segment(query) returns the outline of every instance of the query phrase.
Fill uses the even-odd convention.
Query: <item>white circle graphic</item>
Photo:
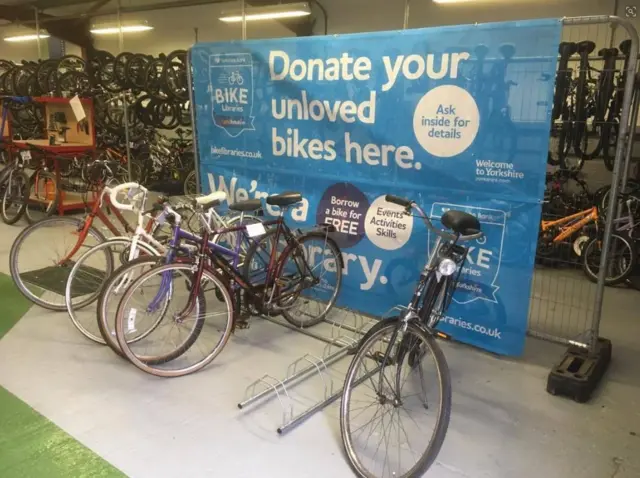
[[[365,232],[369,240],[379,248],[387,250],[395,250],[400,248],[406,244],[411,235],[413,224],[413,217],[404,213],[405,209],[401,206],[387,202],[385,196],[381,196],[374,200],[367,212],[365,220]]]
[[[445,158],[453,157],[465,151],[473,142],[478,132],[480,119],[480,114],[476,103],[472,96],[464,89],[454,85],[442,85],[427,92],[419,101],[414,112],[413,127],[416,138],[425,151],[434,156]]]

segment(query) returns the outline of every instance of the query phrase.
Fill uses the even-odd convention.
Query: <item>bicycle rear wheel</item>
[[[341,288],[342,278],[342,258],[340,250],[336,243],[323,232],[310,232],[297,238],[298,245],[287,250],[282,258],[282,265],[277,279],[279,286],[277,294],[282,297],[277,304],[277,309],[281,311],[284,318],[293,325],[303,328],[312,326],[322,322],[328,313],[335,304]]]
[[[194,285],[193,263],[177,263],[157,267],[141,275],[125,292],[118,306],[115,324],[116,335],[119,346],[126,358],[138,368],[153,375],[164,377],[175,377],[194,373],[209,364],[223,349],[231,333],[234,315],[232,301],[226,285],[211,271],[205,269],[199,287],[199,294],[194,299],[194,306],[189,310],[188,305]],[[204,283],[208,289],[215,289],[217,294],[207,294],[206,305]],[[136,338],[144,334],[144,339],[131,341],[132,333]]]
[[[94,227],[89,227],[86,239],[82,239],[80,231],[84,227],[85,221],[67,217],[53,217],[37,222],[26,228],[18,235],[10,250],[10,274],[20,292],[33,303],[50,310],[61,311],[66,310],[65,299],[66,284],[71,270],[78,259],[85,251],[106,240],[104,236]]]
[[[357,476],[369,478],[410,478],[421,476],[434,462],[442,446],[448,427],[451,410],[451,379],[444,355],[433,337],[411,321],[403,333],[401,320],[396,318],[380,322],[363,338],[347,371],[340,410],[341,439],[351,467]],[[385,455],[378,458],[380,450]],[[431,371],[430,378],[425,375]]]
[[[616,234],[611,235],[610,247],[609,262],[605,276],[605,285],[610,286],[619,284],[625,281],[631,274],[635,266],[637,259],[637,255],[634,241],[627,236]],[[583,264],[583,269],[589,280],[597,283],[600,266],[600,261],[603,250],[603,237],[596,237],[586,244],[582,252]]]
[[[11,174],[8,180],[3,194],[1,212],[3,222],[10,225],[16,223],[24,214],[26,206],[24,199],[26,192],[29,187],[29,177],[22,171],[14,170]]]

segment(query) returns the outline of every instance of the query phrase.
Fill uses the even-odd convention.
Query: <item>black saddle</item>
[[[441,219],[441,223],[446,227],[461,235],[471,235],[479,233],[481,229],[480,223],[476,217],[463,211],[449,210],[442,215]]]
[[[619,46],[620,50],[622,51],[625,56],[629,56],[631,45],[631,41],[632,40],[629,39],[622,41]]]
[[[590,54],[595,50],[596,46],[597,45],[593,42],[588,40],[583,40],[585,41],[578,42],[577,47],[578,45],[578,52],[581,53],[585,53]]]
[[[561,42],[559,45],[559,54],[561,55],[565,54],[569,56],[573,55],[574,54],[578,51],[578,47],[576,43],[572,42]]]
[[[297,192],[285,192],[283,193],[267,197],[265,202],[270,205],[279,206],[289,206],[297,203],[302,200],[302,195]]]
[[[246,201],[234,202],[233,204],[229,205],[229,209],[234,211],[243,212],[255,211],[261,208],[262,206],[260,199],[251,199]]]

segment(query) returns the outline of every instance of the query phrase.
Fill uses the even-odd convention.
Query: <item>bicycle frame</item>
[[[264,287],[256,287],[246,281],[243,276],[238,270],[242,240],[251,244],[260,244],[247,234],[245,225],[211,231],[206,226],[202,237],[198,237],[180,228],[176,228],[171,243],[171,250],[175,249],[181,240],[185,239],[200,245],[198,256],[194,271],[193,288],[184,310],[180,312],[179,317],[184,317],[193,311],[200,289],[200,284],[205,270],[213,275],[219,274],[215,269],[221,269],[224,276],[234,281],[233,291],[243,289],[251,298],[265,301],[267,292],[271,289],[270,295],[267,302],[271,303],[275,300],[281,300],[298,292],[276,294],[277,285],[275,279],[280,275],[284,263],[283,258],[287,257],[290,250],[297,245],[295,237],[286,224],[281,216],[273,220],[263,222],[264,226],[276,226],[274,243],[277,244],[281,234],[285,236],[287,246],[277,259],[277,251],[275,247],[271,252]],[[148,313],[155,311],[160,304],[162,299],[170,290],[172,277],[169,272],[162,278],[160,287],[158,292],[147,308]],[[222,233],[236,233],[236,243],[234,249],[230,249],[208,240],[213,234],[215,238]],[[313,276],[313,272],[303,254],[304,267]],[[209,258],[212,263],[212,268],[204,258]],[[224,257],[230,257],[230,261]]]
[[[67,255],[60,261],[58,265],[62,264],[69,260],[80,248],[86,239],[96,217],[97,216],[113,235],[119,236],[120,232],[107,216],[102,210],[103,203],[108,213],[113,213],[122,225],[126,234],[136,232],[126,220],[118,209],[112,206],[111,202],[104,187],[100,194],[99,200],[95,201],[89,214],[85,219],[82,228],[78,230],[79,234],[78,240],[75,245]],[[150,233],[153,223],[151,219],[147,224],[145,228],[146,233]]]
[[[599,218],[597,206],[559,219],[550,221],[541,221],[541,231],[546,231],[554,227],[560,226],[562,230],[553,240],[554,244],[560,242],[566,239],[582,228],[586,225],[592,222],[597,222]]]

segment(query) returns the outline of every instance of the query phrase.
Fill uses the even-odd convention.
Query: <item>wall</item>
[[[0,59],[9,60],[18,63],[23,60],[34,61],[38,59],[38,52],[37,43],[34,41],[15,43],[4,42],[4,36],[15,29],[10,29],[6,27],[0,26]],[[48,57],[47,40],[44,38],[41,42],[41,53],[43,58]]]

